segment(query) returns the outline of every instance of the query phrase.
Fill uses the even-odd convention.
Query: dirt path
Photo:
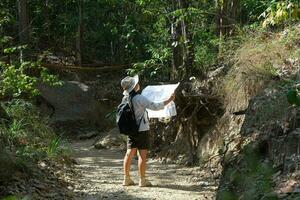
[[[79,199],[91,200],[106,199],[126,200],[139,199],[146,200],[150,199],[163,200],[176,200],[187,199],[191,200],[214,199],[216,187],[216,183],[210,176],[205,173],[198,167],[187,168],[169,164],[161,164],[160,162],[153,160],[148,160],[148,176],[154,186],[147,188],[142,188],[135,186],[124,187],[121,185],[123,176],[122,165],[123,153],[119,150],[97,150],[92,147],[93,141],[89,140],[87,141],[77,141],[72,143],[77,163],[76,168],[82,175],[77,181],[75,185],[75,192],[82,195]],[[137,166],[137,162],[135,159],[133,162],[131,175],[136,184],[138,181]]]

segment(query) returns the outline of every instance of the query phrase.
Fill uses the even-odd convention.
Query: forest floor
[[[88,140],[82,141],[76,140],[71,143],[77,165],[75,165],[75,169],[80,175],[74,181],[74,189],[79,199],[91,200],[106,199],[126,200],[139,199],[147,200],[153,199],[174,200],[189,199],[194,200],[211,199],[215,199],[218,181],[213,179],[212,175],[203,170],[199,167],[191,167],[179,166],[175,164],[164,164],[156,160],[150,159],[148,161],[148,169],[147,173],[150,180],[154,186],[141,188],[137,185],[126,187],[122,186],[123,172],[122,167],[124,152],[120,150],[104,149],[98,150],[93,147],[94,140]],[[137,165],[137,161],[135,158],[132,164],[131,175],[136,184],[138,183]]]

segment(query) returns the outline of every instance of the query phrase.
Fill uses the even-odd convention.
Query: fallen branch
[[[95,66],[96,65],[78,66],[74,66],[59,64],[57,64],[43,63],[42,66],[43,67],[53,70],[73,71],[76,72],[104,72],[122,70],[128,68],[132,65],[131,64],[121,65],[105,66],[101,65]],[[93,66],[94,67],[89,67],[89,66]]]

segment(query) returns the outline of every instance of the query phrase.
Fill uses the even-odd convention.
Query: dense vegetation
[[[291,62],[290,57],[299,59],[299,31],[292,28],[286,33],[281,31],[298,23],[300,18],[300,2],[296,0],[198,0],[122,0],[52,0],[37,1],[31,0],[0,0],[0,146],[0,183],[7,181],[6,170],[15,168],[24,170],[32,162],[49,157],[53,159],[67,158],[69,152],[60,136],[51,128],[47,119],[41,118],[34,104],[39,92],[36,85],[41,82],[56,86],[64,84],[57,75],[52,75],[45,67],[54,62],[61,67],[68,65],[80,67],[95,66],[125,65],[129,74],[140,73],[150,81],[182,81],[194,76],[204,79],[209,71],[225,66],[228,73],[218,85],[217,92],[223,99],[222,105],[231,112],[243,109],[252,96],[256,95],[283,72],[276,68],[282,61]],[[248,172],[254,176],[270,177],[273,171],[261,163],[258,168]],[[279,85],[288,90],[296,82],[295,77],[285,78]],[[261,182],[269,193],[270,183]],[[227,194],[229,199],[238,196],[238,194]],[[250,148],[245,150],[246,155],[253,153]],[[240,179],[240,173],[233,178]],[[232,175],[230,171],[224,176]],[[245,160],[246,165],[251,161]]]
[[[134,69],[140,71],[150,69],[151,75],[155,76],[157,71],[161,71],[173,78],[179,79],[185,76],[185,72],[202,71],[214,65],[228,46],[223,44],[227,39],[236,37],[240,33],[247,29],[259,29],[263,27],[267,29],[272,29],[285,26],[287,22],[299,19],[299,2],[295,0],[285,1],[264,0],[260,1],[248,0],[242,2],[234,0],[210,1],[189,1],[185,0],[151,1],[146,0],[118,1],[107,0],[103,1],[72,1],[68,0],[60,1],[36,1],[24,0],[16,1],[6,0],[1,2],[1,34],[5,36],[1,41],[1,47],[21,45],[28,45],[26,51],[31,52],[30,56],[41,56],[42,52],[61,56],[65,62],[74,62],[78,64],[104,63],[117,64],[134,64]]]

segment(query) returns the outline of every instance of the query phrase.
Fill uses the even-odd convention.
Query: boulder
[[[84,140],[90,139],[97,136],[98,134],[98,132],[94,131],[89,131],[91,132],[87,132],[83,134],[81,134],[77,137],[79,138],[77,139]]]
[[[118,132],[120,131],[116,128],[114,128],[105,136],[96,142],[94,146],[97,149],[104,149],[119,148],[124,149],[126,146],[126,136],[123,135]]]
[[[101,105],[94,97],[94,93],[92,89],[86,85],[82,83],[74,81],[66,81],[62,86],[54,87],[43,84],[39,84],[38,88],[40,92],[39,104],[41,109],[43,113],[50,115],[52,122],[60,122],[64,123],[69,122],[80,122],[86,124],[96,124],[100,125],[104,121],[104,117],[100,113],[106,114],[101,110]]]

